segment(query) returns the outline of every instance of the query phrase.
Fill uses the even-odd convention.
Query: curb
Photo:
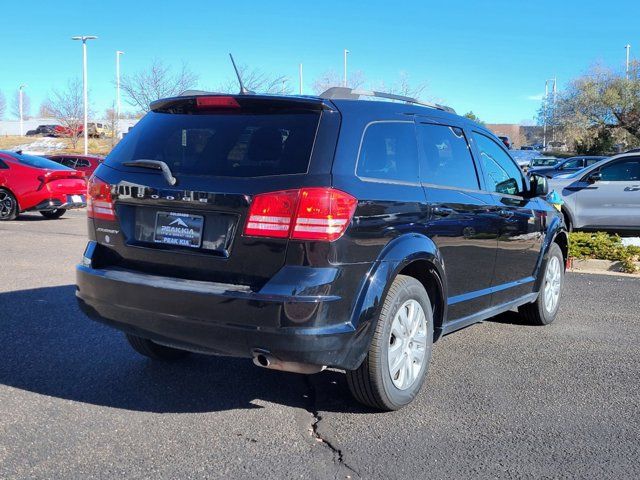
[[[597,259],[576,259],[572,258],[569,262],[569,271],[576,273],[584,273],[610,275],[630,277],[640,277],[640,274],[623,272],[621,262]],[[640,262],[635,262],[639,269],[640,267]]]

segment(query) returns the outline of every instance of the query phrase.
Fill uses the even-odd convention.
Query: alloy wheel
[[[427,329],[426,318],[423,308],[417,300],[409,299],[398,310],[392,322],[388,348],[388,364],[390,376],[395,387],[401,390],[406,390],[417,380],[424,364],[426,353],[426,339]]]

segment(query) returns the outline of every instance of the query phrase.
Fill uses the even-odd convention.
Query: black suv
[[[81,308],[90,317],[123,330],[133,349],[153,359],[176,359],[193,352],[252,358],[257,366],[308,374],[332,367],[346,370],[349,388],[359,401],[379,409],[396,410],[412,401],[424,381],[434,341],[441,336],[515,307],[533,324],[550,324],[557,315],[567,255],[567,236],[561,215],[539,195],[546,193],[544,179],[524,177],[500,140],[487,129],[455,114],[446,107],[423,105],[409,98],[387,95],[399,102],[359,99],[362,93],[335,87],[319,97],[200,94],[159,100],[104,161],[89,182],[89,242],[77,272],[77,297]],[[374,97],[386,96],[375,92],[363,92]]]

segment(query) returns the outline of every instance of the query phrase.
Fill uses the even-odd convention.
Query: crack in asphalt
[[[323,418],[319,413],[316,405],[317,399],[316,391],[315,387],[312,383],[310,375],[306,375],[304,379],[307,389],[307,401],[306,410],[312,415],[313,419],[310,430],[314,439],[330,449],[333,454],[334,461],[338,466],[334,478],[337,479],[341,466],[353,473],[358,477],[360,477],[359,473],[345,461],[343,452],[331,442],[322,436],[319,430],[319,425]],[[347,476],[347,478],[351,478],[351,476]]]

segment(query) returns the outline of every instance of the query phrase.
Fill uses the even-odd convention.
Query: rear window
[[[48,159],[41,157],[16,153],[11,155],[21,163],[32,167],[45,169],[56,170],[67,170],[68,168],[58,163]]]
[[[200,114],[196,115],[149,112],[125,137],[105,160],[105,164],[118,168],[122,163],[143,159],[164,161],[175,174],[238,177],[253,177],[307,173],[320,114],[315,112],[248,114]]]

